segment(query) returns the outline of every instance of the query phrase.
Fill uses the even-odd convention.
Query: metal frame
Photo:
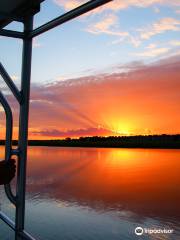
[[[21,88],[20,92],[0,62],[0,74],[13,94],[19,104],[20,108],[19,121],[19,126],[18,145],[17,149],[12,149],[12,139],[13,119],[12,112],[7,100],[4,96],[0,90],[0,102],[4,109],[6,117],[6,131],[5,154],[5,160],[9,161],[13,155],[17,155],[18,161],[17,178],[16,195],[13,194],[11,188],[10,184],[5,185],[5,191],[8,198],[15,206],[16,210],[15,222],[14,222],[2,212],[0,210],[0,218],[10,227],[15,231],[15,240],[20,240],[24,239],[31,240],[36,240],[24,230],[25,216],[25,202],[26,180],[26,167],[27,157],[28,135],[28,127],[29,105],[30,89],[31,67],[32,46],[32,42],[33,38],[53,28],[73,19],[98,7],[113,0],[92,0],[72,10],[37,28],[33,30],[33,15],[27,16],[29,17],[23,19],[24,31],[22,32],[15,31],[3,29],[0,30],[0,35],[8,37],[18,38],[23,40],[22,64],[21,83]]]

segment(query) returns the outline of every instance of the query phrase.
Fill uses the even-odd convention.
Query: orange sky
[[[123,66],[117,66],[115,70],[106,74],[102,74],[57,82],[52,85],[38,86],[32,86],[31,95],[29,137],[31,139],[75,137],[100,135],[105,136],[110,135],[153,134],[173,134],[180,133],[180,110],[180,57],[173,57],[148,65],[132,63],[125,67],[130,70],[122,73]],[[17,137],[17,109],[13,99],[9,97],[9,100],[13,108],[13,112],[15,117],[14,126],[14,136]],[[0,136],[2,139],[4,130],[2,116],[0,125],[1,129]],[[0,110],[1,116],[5,115]]]

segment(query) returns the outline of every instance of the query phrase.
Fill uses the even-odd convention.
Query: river
[[[180,197],[179,193],[180,179],[180,150],[143,149],[84,148],[56,147],[29,147],[28,154],[27,183],[26,210],[26,230],[38,239],[49,240],[144,240],[176,240],[180,239],[180,214],[179,207]],[[1,186],[1,209],[5,212],[12,218],[14,218],[14,207],[6,198]],[[152,229],[172,229],[173,233],[145,234],[138,236],[134,233],[136,227]],[[13,240],[13,232],[0,221],[0,239],[7,240]],[[0,147],[1,158],[3,158],[3,148]]]

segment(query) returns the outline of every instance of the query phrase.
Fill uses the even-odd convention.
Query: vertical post
[[[24,20],[24,32],[25,36],[23,40],[22,66],[21,83],[21,88],[22,100],[20,104],[19,128],[19,140],[18,144],[19,150],[18,162],[17,179],[17,198],[16,215],[15,226],[16,230],[15,237],[16,240],[20,240],[22,239],[19,234],[21,232],[24,230],[25,208],[25,201],[26,179],[26,166],[27,158],[28,124],[29,106],[30,88],[31,68],[32,46],[32,38],[28,37],[29,33],[33,30],[33,17],[31,16]]]

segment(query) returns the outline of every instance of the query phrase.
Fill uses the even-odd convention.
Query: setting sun
[[[123,124],[117,123],[119,124],[112,124],[112,129],[111,127],[112,132],[113,132],[118,135],[129,135],[133,134],[133,133],[129,126],[126,126],[126,123],[125,125]]]

